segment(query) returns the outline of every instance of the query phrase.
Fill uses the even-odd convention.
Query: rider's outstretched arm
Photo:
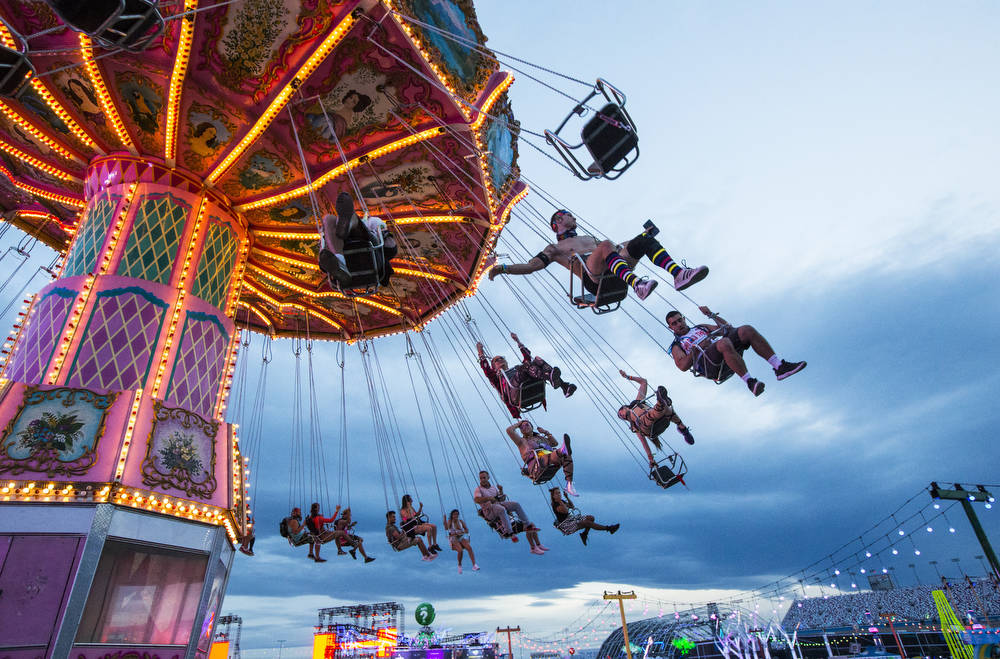
[[[620,374],[626,379],[630,381],[637,382],[639,385],[639,389],[637,393],[636,400],[640,400],[646,397],[648,389],[648,383],[646,379],[640,376],[633,376],[626,374],[623,370],[619,370]]]
[[[519,445],[522,440],[522,436],[520,435],[519,430],[520,421],[517,421],[506,429],[507,434],[515,444]]]
[[[488,276],[491,281],[499,274],[514,275],[526,275],[546,268],[552,261],[553,253],[555,249],[555,245],[548,245],[544,250],[525,263],[506,264],[494,265],[489,271]]]

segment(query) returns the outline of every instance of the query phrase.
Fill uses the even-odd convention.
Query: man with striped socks
[[[526,263],[496,265],[489,270],[489,277],[491,281],[499,274],[526,275],[545,268],[552,262],[556,262],[580,277],[584,288],[595,295],[599,284],[586,272],[581,272],[571,267],[573,257],[578,254],[584,256],[587,270],[592,276],[597,278],[609,271],[632,287],[639,299],[643,300],[650,295],[657,285],[655,280],[641,278],[633,272],[633,267],[643,255],[656,265],[664,269],[674,277],[674,288],[680,292],[705,278],[709,271],[708,267],[685,268],[675,262],[655,237],[656,230],[651,223],[647,223],[647,230],[622,245],[616,245],[609,240],[599,241],[590,235],[578,235],[576,218],[567,210],[559,210],[553,214],[550,224],[557,237],[557,241],[549,245]]]

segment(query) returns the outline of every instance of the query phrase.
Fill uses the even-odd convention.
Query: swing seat
[[[683,479],[687,472],[687,468],[683,458],[676,452],[658,461],[651,469],[649,475],[650,480],[652,480],[665,490],[679,483],[687,486]]]
[[[20,93],[30,79],[34,76],[35,72],[26,52],[20,52],[15,49],[0,45],[0,96],[14,98]]]
[[[513,385],[513,379],[516,374],[516,367],[503,372],[503,376],[507,390],[515,393],[512,400],[521,411],[530,411],[539,408],[545,404],[545,381],[534,379],[527,380],[521,383],[519,387]]]
[[[595,314],[599,315],[617,310],[621,302],[628,296],[628,285],[622,280],[609,271],[598,277],[593,276],[586,266],[586,259],[590,254],[583,255],[575,254],[576,261],[571,263],[574,267],[579,266],[578,274],[586,276],[597,283],[596,293],[590,293],[584,288],[581,278],[579,293],[575,292],[576,281],[578,277],[574,275],[572,267],[570,273],[569,296],[571,303],[579,309],[591,308]]]
[[[591,92],[574,107],[554,131],[545,130],[546,141],[553,146],[569,167],[572,173],[583,181],[597,178],[616,179],[637,161],[639,155],[637,127],[625,108],[626,99],[623,93],[605,80],[598,78]],[[568,143],[560,134],[574,116],[583,117],[588,110],[587,103],[600,94],[607,103],[585,123],[581,131],[581,141],[577,144]],[[585,167],[574,153],[583,146],[594,161]]]
[[[553,522],[553,526],[566,536],[576,534],[579,530],[579,523],[584,519],[584,515],[580,513],[573,513],[561,522],[555,521]]]
[[[348,287],[344,287],[330,278],[331,286],[343,294],[350,297],[369,294],[376,292],[386,279],[387,265],[384,253],[384,239],[380,233],[375,243],[365,239],[356,239],[345,241],[343,255],[346,267],[351,276],[351,282]]]
[[[287,539],[291,547],[298,547],[306,544],[310,544],[314,543],[314,536],[310,533],[305,533],[298,540],[288,537]]]
[[[157,8],[157,0],[90,0],[83,2],[76,0],[46,0],[58,16],[71,28],[95,38],[105,46],[112,49],[119,48],[134,52],[142,52],[164,31],[164,20]]]
[[[523,522],[512,513],[507,512],[511,527],[511,534],[505,534],[503,528],[498,519],[491,520],[486,518],[481,509],[476,512],[499,536],[505,539],[518,535],[525,530],[525,526]]]
[[[538,460],[536,452],[536,457],[531,466],[527,465],[521,469],[522,474],[532,479],[533,484],[537,485],[546,483],[552,479],[562,468],[558,465],[549,464],[543,468]]]
[[[718,363],[711,360],[706,352],[699,344],[692,349],[695,354],[690,371],[693,375],[711,380],[717,384],[721,384],[730,378],[735,372],[722,360]],[[708,337],[713,344],[723,336],[726,325],[712,331]]]

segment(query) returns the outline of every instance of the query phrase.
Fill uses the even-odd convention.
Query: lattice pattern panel
[[[149,196],[142,200],[137,210],[127,246],[118,269],[118,275],[130,276],[163,284],[168,284],[174,262],[178,258],[177,251],[191,207],[173,195],[167,194]]]
[[[109,198],[103,198],[99,200],[89,208],[87,216],[68,256],[63,276],[72,276],[90,273],[95,269],[101,248],[104,243],[120,197],[113,196]]]
[[[150,368],[153,350],[169,305],[151,294],[137,287],[128,287],[100,292],[75,358],[67,384],[71,386],[120,390],[141,388]]]
[[[34,305],[30,321],[23,334],[5,376],[11,380],[36,384],[41,382],[46,373],[46,368],[52,357],[62,332],[67,315],[77,295],[75,291],[61,288],[57,288],[50,291]]]
[[[220,308],[224,304],[239,245],[239,241],[230,227],[221,223],[211,223],[196,275],[192,288],[192,294]]]
[[[180,407],[211,419],[213,409],[225,366],[229,337],[220,321],[212,315],[196,312],[188,312],[186,317],[177,358],[171,376],[171,383],[166,399],[168,405]]]

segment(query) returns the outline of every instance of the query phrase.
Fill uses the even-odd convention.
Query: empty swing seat
[[[673,453],[655,464],[651,469],[648,477],[664,489],[668,489],[678,483],[685,484],[683,479],[687,472],[686,464],[678,453]]]
[[[513,384],[517,367],[504,371],[503,376],[507,388],[514,393],[512,400],[522,411],[530,411],[544,405],[545,401],[545,381],[536,379],[529,379],[523,382],[518,387]]]
[[[615,176],[607,178],[616,178],[628,165],[618,171],[616,166],[627,158],[633,151],[638,152],[638,137],[635,131],[629,127],[630,121],[623,108],[613,103],[608,103],[584,127],[581,134],[583,143],[595,161],[587,170],[602,175],[608,172],[619,172]]]
[[[581,278],[580,283],[579,295],[575,293],[576,278],[571,268],[570,277],[569,296],[572,303],[578,308],[591,308],[595,314],[601,314],[617,310],[621,302],[628,296],[628,285],[622,280],[609,271],[598,277],[593,276],[586,266],[586,259],[590,254],[582,255],[578,254],[574,256],[577,262],[572,265],[580,268],[577,272],[586,276],[597,283],[596,292],[592,293],[585,290]]]
[[[153,40],[160,36],[164,29],[164,20],[156,5],[157,0],[89,0],[85,3],[78,0],[46,0],[59,17],[74,30],[85,33],[110,48],[120,48],[134,52],[140,52],[149,46]]]
[[[625,108],[626,98],[622,92],[606,81],[598,78],[591,92],[574,107],[554,131],[545,130],[545,139],[564,160],[573,174],[583,180],[597,178],[616,179],[638,160],[639,153],[637,127]],[[606,102],[582,127],[579,144],[570,144],[560,134],[574,116],[583,117],[590,109],[586,104],[600,94]],[[584,146],[594,161],[585,167],[574,153]]]

